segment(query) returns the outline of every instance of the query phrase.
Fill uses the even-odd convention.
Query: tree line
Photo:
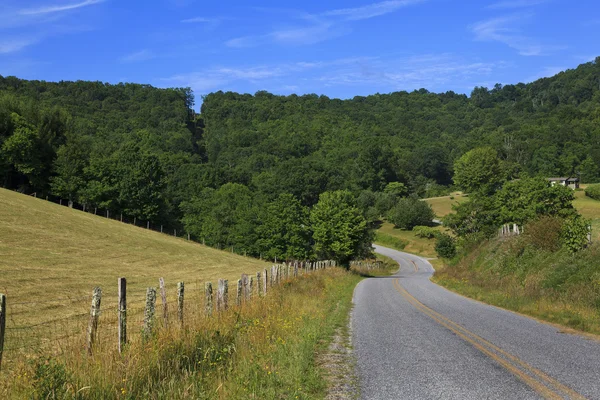
[[[413,207],[405,199],[443,195],[451,190],[456,162],[473,148],[490,147],[502,163],[494,173],[509,180],[522,176],[578,176],[586,183],[600,178],[600,58],[576,68],[529,84],[497,85],[491,89],[478,87],[468,96],[451,92],[435,94],[423,89],[411,92],[399,92],[342,100],[314,95],[277,96],[263,91],[253,95],[217,92],[203,97],[200,114],[193,112],[195,98],[189,88],[157,89],[148,85],[89,82],[61,82],[27,81],[12,77],[0,77],[0,182],[7,188],[55,195],[75,202],[104,208],[143,220],[180,227],[213,246],[234,247],[249,254],[287,257],[324,251],[318,241],[328,242],[331,251],[333,241],[320,231],[317,221],[323,198],[341,196],[348,210],[337,213],[350,221],[359,209],[361,219],[353,221],[365,231],[348,235],[367,241],[375,222],[384,215],[408,222],[404,209]],[[364,249],[364,245],[339,246],[340,253]]]

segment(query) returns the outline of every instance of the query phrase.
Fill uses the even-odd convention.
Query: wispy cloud
[[[425,87],[429,89],[452,86],[456,88],[468,87],[474,81],[478,81],[490,77],[493,71],[503,66],[502,62],[493,62],[468,61],[450,54],[432,55],[427,54],[396,59],[384,59],[376,57],[365,57],[338,59],[325,61],[309,61],[284,64],[255,66],[245,68],[223,67],[213,68],[191,73],[172,76],[161,81],[170,85],[189,86],[201,93],[217,90],[231,90],[243,83],[251,85],[256,90],[271,90],[278,93],[322,91],[324,87],[345,86],[366,88],[370,91],[410,90]]]
[[[182,23],[211,23],[219,20],[218,19],[201,17],[195,17],[193,18],[192,18],[181,20]]]
[[[538,56],[547,54],[565,48],[561,46],[548,46],[540,44],[538,41],[523,34],[517,25],[522,21],[531,17],[531,14],[520,14],[495,18],[479,22],[470,27],[471,31],[475,34],[475,39],[479,41],[498,41],[518,51],[520,55],[527,56]]]
[[[60,5],[60,4],[53,5],[40,7],[36,8],[24,9],[18,11],[18,15],[36,15],[49,14],[72,10],[104,2],[106,0],[88,0],[81,2],[77,3],[65,4]]]
[[[349,23],[380,16],[391,13],[408,6],[429,1],[427,0],[390,0],[371,4],[355,8],[335,9],[315,14],[311,14],[303,12],[293,12],[296,22],[291,26],[284,28],[279,28],[263,35],[253,35],[234,38],[225,42],[226,46],[239,48],[254,47],[271,43],[283,45],[311,45],[345,35],[352,31]],[[286,14],[290,14],[290,10],[285,10]]]
[[[124,63],[132,63],[150,60],[151,59],[156,58],[156,54],[146,49],[145,49],[123,56],[118,60]]]
[[[320,15],[330,17],[342,17],[347,20],[352,21],[367,19],[391,13],[408,6],[426,1],[426,0],[395,0],[390,1],[386,1],[375,3],[360,7],[353,8],[337,9],[325,12]]]
[[[507,9],[522,8],[531,7],[545,3],[549,2],[551,0],[507,0],[505,1],[501,1],[490,5],[486,8],[493,9]]]
[[[255,47],[271,43],[282,45],[311,45],[341,36],[348,32],[348,28],[330,23],[326,22],[318,22],[308,26],[296,27],[292,27],[285,29],[279,29],[264,35],[247,36],[231,39],[225,42],[226,46],[236,48],[240,48]]]
[[[17,52],[25,48],[38,42],[38,40],[34,38],[14,38],[10,39],[6,39],[0,40],[0,54],[7,54]]]

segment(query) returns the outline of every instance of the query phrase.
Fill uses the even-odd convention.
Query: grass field
[[[453,211],[451,206],[465,201],[469,198],[461,192],[456,192],[448,196],[432,198],[425,199],[426,202],[430,204],[435,214],[439,219],[449,214]]]
[[[238,279],[241,273],[254,273],[268,266],[265,262],[217,250],[178,238],[86,213],[6,190],[0,188],[0,292],[7,295],[8,310],[6,347],[3,368],[28,348],[46,344],[52,345],[53,339],[79,333],[87,321],[92,290],[97,285],[103,289],[102,309],[111,316],[117,308],[117,277],[128,277],[128,300],[132,329],[138,330],[147,287],[158,287],[158,278],[164,277],[169,301],[174,304],[176,283],[183,280],[186,284],[186,297],[190,303],[201,298],[204,281],[216,282],[217,278]]]
[[[394,228],[393,224],[386,222],[385,221],[377,231],[376,243],[383,246],[390,247],[395,249],[430,258],[437,257],[435,250],[435,239],[418,238],[413,232]],[[405,246],[394,246],[394,242],[401,243]],[[443,230],[443,227],[436,227],[437,230]]]
[[[574,207],[586,218],[590,219],[592,223],[592,234],[596,239],[600,239],[600,201],[592,199],[586,196],[584,191],[576,191],[575,194],[576,199],[573,203]]]

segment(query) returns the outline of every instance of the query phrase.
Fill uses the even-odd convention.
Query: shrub
[[[414,226],[413,231],[417,237],[430,239],[434,238],[440,233],[433,228],[426,226]]]
[[[388,215],[388,220],[394,224],[398,228],[409,230],[420,225],[430,225],[435,215],[429,204],[416,198],[403,198],[397,202]]]
[[[450,236],[446,234],[442,233],[443,234],[439,234],[435,248],[436,251],[439,257],[446,258],[453,258],[456,254],[456,247],[454,239]]]
[[[528,223],[524,228],[524,237],[527,243],[531,245],[537,249],[549,251],[553,252],[559,250],[561,246],[561,234],[563,227],[563,218],[545,216]]]
[[[566,219],[563,225],[561,234],[564,245],[571,253],[575,253],[585,248],[588,244],[588,238],[587,238],[589,231],[590,221],[578,216]]]
[[[600,184],[592,184],[594,185],[589,185],[585,190],[585,194],[586,196],[596,200],[600,200]]]

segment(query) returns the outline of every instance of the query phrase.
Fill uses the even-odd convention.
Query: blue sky
[[[123,82],[148,83],[158,87],[191,86],[197,97],[218,89],[252,93],[264,89],[278,94],[315,93],[341,98],[422,88],[437,92],[452,90],[468,94],[475,85],[491,86],[495,83],[528,82],[589,61],[600,55],[600,3],[596,0],[392,0],[380,2],[365,0],[244,1],[238,0],[203,1],[181,0],[0,0],[0,75],[43,80],[97,80],[114,83]]]

